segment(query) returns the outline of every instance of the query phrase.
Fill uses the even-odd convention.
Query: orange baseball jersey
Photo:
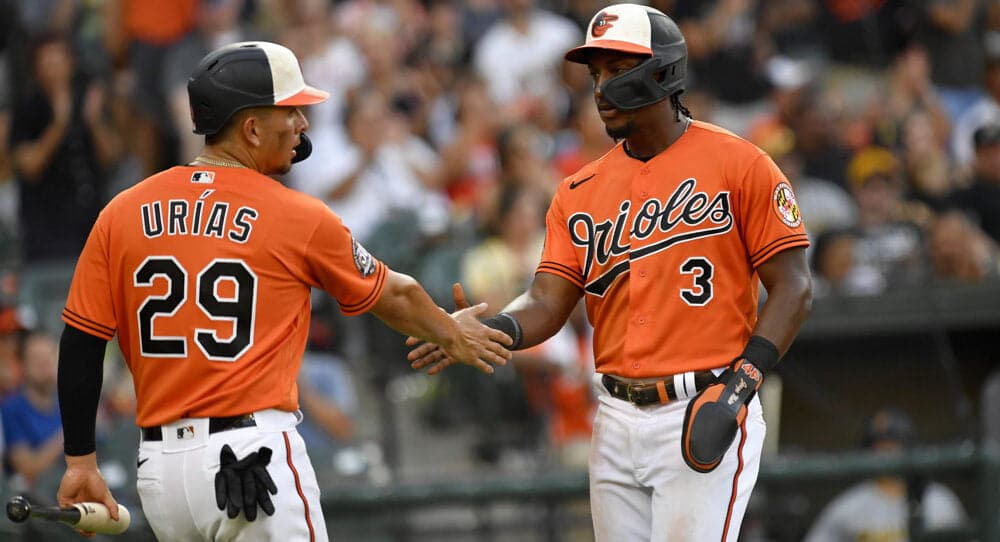
[[[356,242],[338,217],[319,200],[294,191],[272,179],[247,169],[178,166],[153,176],[116,196],[100,214],[77,264],[63,318],[67,324],[109,341],[117,332],[120,348],[133,375],[137,399],[137,423],[141,426],[159,425],[184,417],[231,416],[268,408],[292,411],[298,407],[296,380],[309,329],[311,287],[323,288],[337,300],[343,314],[357,314],[370,309],[382,293],[388,269]]]
[[[537,271],[559,275],[584,290],[588,316],[594,327],[594,349],[596,372],[635,378],[663,376],[688,371],[723,367],[741,353],[756,324],[759,283],[755,268],[780,251],[809,245],[790,184],[766,153],[735,135],[711,124],[694,121],[682,137],[646,163],[628,156],[621,144],[563,181],[548,210],[546,243]]]

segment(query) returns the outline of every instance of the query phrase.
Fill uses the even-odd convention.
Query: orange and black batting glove
[[[718,377],[716,381],[697,394],[688,404],[684,418],[681,444],[683,457],[688,466],[699,473],[709,473],[717,467],[734,440],[738,427],[746,420],[747,406],[763,382],[764,374],[777,364],[779,356],[778,348],[766,338],[755,335],[750,338],[742,355],[734,360]]]

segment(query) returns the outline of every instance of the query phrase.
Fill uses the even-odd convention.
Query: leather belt
[[[209,419],[209,433],[212,434],[229,430],[256,426],[256,422],[252,414],[247,414],[238,416],[224,417],[213,417]],[[143,441],[162,441],[163,437],[162,430],[160,426],[140,428]]]
[[[683,373],[652,382],[639,384],[625,382],[608,375],[603,375],[601,382],[612,396],[639,406],[644,406],[654,404],[663,404],[680,399],[685,399],[693,396],[716,381],[716,376],[710,371],[697,371],[692,373]]]

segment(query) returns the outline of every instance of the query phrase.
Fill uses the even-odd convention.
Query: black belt
[[[619,380],[609,375],[603,375],[602,380],[603,385],[613,397],[630,402],[638,406],[643,406],[654,404],[666,403],[679,399],[675,389],[673,376],[653,382],[638,384],[633,384]],[[687,395],[691,397],[716,381],[715,375],[710,371],[696,371],[694,375],[695,390]]]
[[[229,430],[256,426],[256,422],[252,414],[247,414],[238,416],[224,417],[214,417],[209,419],[209,433],[212,434]],[[159,441],[163,440],[162,430],[160,426],[140,428],[143,441]],[[178,428],[179,433],[183,431],[183,428]]]

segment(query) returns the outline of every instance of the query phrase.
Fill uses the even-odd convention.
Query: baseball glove
[[[746,418],[748,404],[763,381],[763,373],[753,364],[740,357],[719,376],[718,380],[703,390],[690,401],[686,410],[682,433],[682,455],[686,463],[697,472],[706,473],[715,469],[734,440],[737,429]]]

